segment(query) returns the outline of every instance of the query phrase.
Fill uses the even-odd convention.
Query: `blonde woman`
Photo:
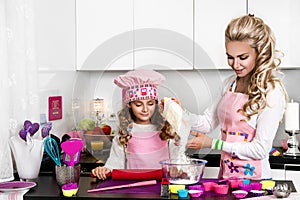
[[[225,80],[223,91],[218,100],[201,115],[193,115],[192,120],[193,125],[192,129],[196,131],[190,133],[196,137],[188,141],[187,146],[189,148],[196,149],[209,148],[221,150],[221,154],[219,178],[224,178],[237,177],[251,179],[272,179],[269,161],[269,153],[280,122],[284,114],[287,97],[284,87],[278,75],[277,70],[280,60],[275,49],[275,38],[269,26],[265,24],[263,20],[252,15],[246,15],[232,20],[228,25],[225,32],[225,43],[227,59],[229,65],[236,74]],[[206,134],[219,125],[221,126],[221,140],[211,138]]]

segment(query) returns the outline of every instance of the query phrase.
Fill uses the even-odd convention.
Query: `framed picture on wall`
[[[62,96],[52,96],[48,98],[48,109],[49,107],[48,113],[49,111],[48,115],[49,121],[58,120],[58,119],[62,119]]]

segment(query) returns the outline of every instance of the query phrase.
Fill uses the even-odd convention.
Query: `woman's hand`
[[[196,149],[211,148],[212,142],[214,140],[205,134],[200,132],[192,131],[189,133],[194,136],[196,136],[188,141],[186,146],[188,147],[186,148]]]
[[[98,167],[96,168],[91,171],[94,176],[97,177],[102,180],[104,180],[108,177],[106,175],[110,173],[110,169],[109,169],[105,167]]]

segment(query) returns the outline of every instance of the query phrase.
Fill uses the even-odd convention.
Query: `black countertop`
[[[139,194],[134,194],[106,193],[100,192],[92,193],[88,193],[87,190],[96,188],[95,187],[102,182],[94,182],[94,179],[86,176],[81,176],[79,183],[79,189],[76,196],[70,197],[64,197],[58,185],[57,184],[53,175],[44,175],[39,177],[36,181],[37,185],[29,190],[24,196],[24,200],[45,199],[79,199],[77,200],[83,199],[87,200],[92,199],[167,199],[161,197],[160,194],[155,193]],[[206,193],[200,197],[203,200],[233,200],[234,198],[230,190],[228,195],[219,195],[215,193],[210,192]],[[276,183],[282,183],[284,182],[289,184],[295,193],[295,188],[292,181],[276,181]],[[169,199],[178,199],[178,195],[171,195]]]
[[[269,159],[271,168],[274,169],[286,169],[291,170],[300,171],[300,157],[297,157],[283,156],[283,152],[278,156],[276,156],[270,155]],[[100,160],[100,161],[87,152],[83,153],[82,152],[79,163],[81,164],[81,172],[84,173],[89,174],[91,170],[98,166],[100,166],[104,164],[105,163]],[[216,152],[215,153],[203,154],[195,154],[189,155],[194,158],[199,158],[207,160],[208,162],[205,167],[219,167],[220,159],[220,153]],[[40,173],[43,174],[52,173],[54,172],[55,164],[47,155],[45,155],[41,166]],[[279,151],[283,151],[281,150],[279,149]]]
[[[79,162],[81,165],[81,175],[79,185],[79,190],[76,197],[64,197],[61,192],[55,180],[54,173],[54,168],[55,164],[51,159],[46,156],[44,157],[39,176],[35,182],[37,182],[37,187],[31,188],[29,192],[24,195],[24,200],[29,199],[74,199],[72,198],[81,199],[95,199],[99,198],[106,199],[161,199],[160,194],[115,194],[117,193],[112,194],[106,193],[107,194],[99,193],[87,193],[87,190],[95,188],[99,183],[95,182],[95,179],[90,178],[89,174],[92,169],[100,165],[103,165],[103,162],[97,163],[98,160],[96,159],[88,153],[82,153],[81,158]],[[274,156],[270,155],[270,164],[272,169],[284,169],[295,170],[299,171],[300,157],[286,157],[281,155],[279,156]],[[218,167],[220,160],[220,154],[216,153],[217,154],[208,154],[204,155],[200,154],[194,154],[190,156],[197,158],[206,159],[208,162],[206,167]],[[222,196],[206,195],[201,197],[202,200],[210,199],[215,200],[230,200],[235,198],[231,195]],[[287,182],[294,187],[291,181],[276,181],[279,182]],[[177,199],[177,194],[174,198]]]

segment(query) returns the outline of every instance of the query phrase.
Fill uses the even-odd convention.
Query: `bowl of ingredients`
[[[171,184],[175,184],[188,185],[199,183],[201,181],[207,161],[202,159],[186,158],[182,159],[169,159],[161,161],[160,164],[162,165],[163,177],[169,179]]]

